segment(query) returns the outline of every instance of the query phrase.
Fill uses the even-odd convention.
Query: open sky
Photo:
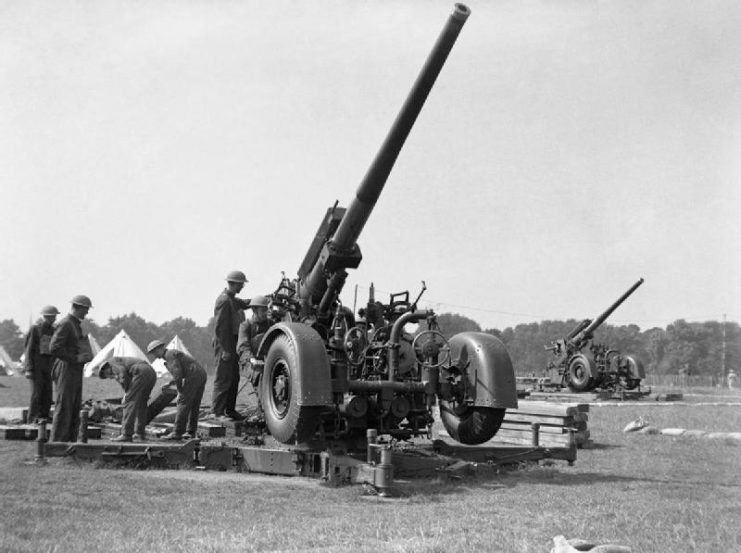
[[[244,297],[274,291],[283,271],[293,277],[328,206],[349,204],[454,5],[449,1],[240,1],[4,0],[0,12],[0,320],[11,318],[24,328],[46,303],[67,311],[69,298],[81,292],[93,298],[92,318],[100,323],[132,311],[158,324],[181,315],[206,325],[227,271],[241,268],[249,278]],[[736,0],[470,1],[470,16],[405,146],[359,242],[365,258],[351,274],[342,296],[345,305],[364,304],[371,281],[380,296],[409,289],[415,297],[423,279],[429,286],[421,306],[464,315],[491,329],[540,320],[595,317],[642,276],[646,283],[611,317],[610,323],[662,327],[679,318],[695,321],[741,319],[741,33],[741,3]]]

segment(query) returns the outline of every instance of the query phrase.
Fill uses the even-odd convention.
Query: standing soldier
[[[213,344],[215,356],[216,368],[212,399],[212,412],[218,418],[227,417],[233,420],[241,420],[245,418],[235,410],[240,376],[236,349],[239,326],[244,319],[243,309],[248,308],[250,302],[236,297],[247,281],[245,275],[240,271],[232,271],[226,276],[227,287],[216,299],[214,311],[215,322]]]
[[[176,416],[174,426],[174,431],[165,439],[174,440],[189,439],[196,436],[199,416],[200,405],[207,378],[205,370],[190,356],[176,349],[168,349],[160,340],[154,340],[147,346],[147,354],[157,358],[164,358],[166,367],[173,377],[172,383],[174,383],[178,392]]]
[[[99,378],[115,378],[125,391],[121,433],[112,441],[123,442],[145,442],[145,429],[147,422],[147,406],[151,392],[155,384],[157,377],[154,370],[147,361],[132,357],[111,357],[100,366]]]
[[[249,379],[259,398],[259,382],[263,366],[256,359],[256,352],[263,337],[272,324],[268,317],[268,298],[264,296],[256,296],[249,301],[252,314],[251,318],[240,324],[237,345],[237,352],[239,356],[239,365],[245,372],[245,376]]]
[[[82,331],[81,323],[92,306],[90,298],[83,295],[78,295],[71,299],[71,312],[61,320],[55,330],[50,343],[50,353],[55,359],[52,371],[57,390],[51,436],[51,441],[75,441],[79,424],[79,413],[81,406],[83,366],[93,358],[88,338]]]
[[[25,350],[24,355],[26,377],[30,379],[31,385],[31,393],[30,404],[27,419],[29,423],[35,422],[40,419],[48,419],[52,402],[52,368],[53,358],[50,352],[50,344],[54,331],[54,323],[59,312],[56,307],[49,305],[40,310],[42,317],[30,328],[25,340]]]

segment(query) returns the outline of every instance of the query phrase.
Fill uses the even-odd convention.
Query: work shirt
[[[215,323],[214,332],[214,346],[228,352],[235,352],[238,332],[240,324],[246,319],[242,310],[249,306],[249,301],[237,298],[235,294],[226,289],[217,297],[214,310]]]
[[[54,326],[42,318],[30,328],[25,340],[24,360],[26,369],[33,373],[44,368],[50,368],[53,360],[50,349],[51,340],[54,333]]]
[[[120,364],[109,364],[114,376],[126,393],[130,389],[132,380],[140,373],[154,372],[154,370],[147,361],[141,359],[130,357],[116,357]]]
[[[62,360],[71,365],[83,365],[77,361],[77,356],[81,351],[81,340],[87,339],[83,333],[80,320],[71,314],[67,314],[59,323],[54,332],[50,342],[50,354],[54,357]]]
[[[251,358],[256,357],[257,350],[264,335],[273,323],[268,318],[264,321],[258,321],[254,317],[241,323],[239,327],[239,332],[237,344],[237,352],[240,358],[247,362]]]
[[[164,357],[166,366],[172,377],[178,391],[182,389],[184,379],[193,378],[205,372],[192,357],[176,349],[169,349],[165,351]]]

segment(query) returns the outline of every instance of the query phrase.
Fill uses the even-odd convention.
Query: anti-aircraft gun
[[[641,278],[626,292],[606,310],[596,318],[583,320],[564,338],[556,340],[545,348],[553,353],[553,357],[549,362],[546,370],[551,384],[566,386],[573,391],[588,391],[598,388],[613,390],[623,389],[630,390],[637,388],[646,374],[641,361],[631,355],[622,355],[619,351],[610,349],[602,344],[596,344],[592,342],[595,330],[645,281]],[[588,345],[590,346],[591,357],[581,351]]]
[[[262,337],[256,356],[263,366],[259,395],[269,433],[281,443],[311,442],[315,440],[364,440],[368,429],[400,439],[429,434],[433,420],[432,407],[439,402],[442,421],[450,436],[464,444],[478,444],[489,440],[498,431],[506,408],[517,407],[514,371],[507,351],[499,339],[486,333],[464,332],[446,340],[438,328],[434,311],[417,309],[418,300],[410,301],[408,292],[392,295],[388,304],[375,301],[373,291],[366,309],[362,310],[366,320],[357,320],[352,310],[342,305],[339,297],[350,269],[357,268],[362,258],[357,240],[378,199],[400,151],[470,11],[463,4],[456,4],[387,136],[347,209],[335,205],[327,210],[294,280],[284,276],[271,299],[270,311],[276,323]],[[406,323],[418,323],[422,329],[412,341],[404,329]]]

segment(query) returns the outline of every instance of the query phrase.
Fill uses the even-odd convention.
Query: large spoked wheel
[[[592,364],[588,358],[582,354],[577,354],[570,360],[568,368],[568,375],[567,386],[573,391],[586,391],[591,390],[594,386],[595,382],[592,376]]]
[[[451,352],[450,344],[441,332],[434,330],[426,330],[417,335],[412,342],[412,348],[419,363],[426,363],[428,367],[433,368],[439,367],[450,360]]]
[[[369,342],[365,331],[358,327],[353,327],[345,333],[344,345],[344,349],[348,362],[355,367],[362,365],[365,361],[365,355]]]
[[[320,407],[299,405],[297,396],[298,368],[297,356],[293,342],[285,334],[277,337],[271,345],[266,356],[262,382],[262,401],[266,424],[271,435],[280,442],[285,443],[306,441],[313,437],[319,420]]]
[[[455,402],[451,402],[440,399],[440,417],[444,427],[452,439],[467,445],[477,445],[486,442],[495,436],[502,423],[506,409],[502,408],[478,407],[464,406]]]

